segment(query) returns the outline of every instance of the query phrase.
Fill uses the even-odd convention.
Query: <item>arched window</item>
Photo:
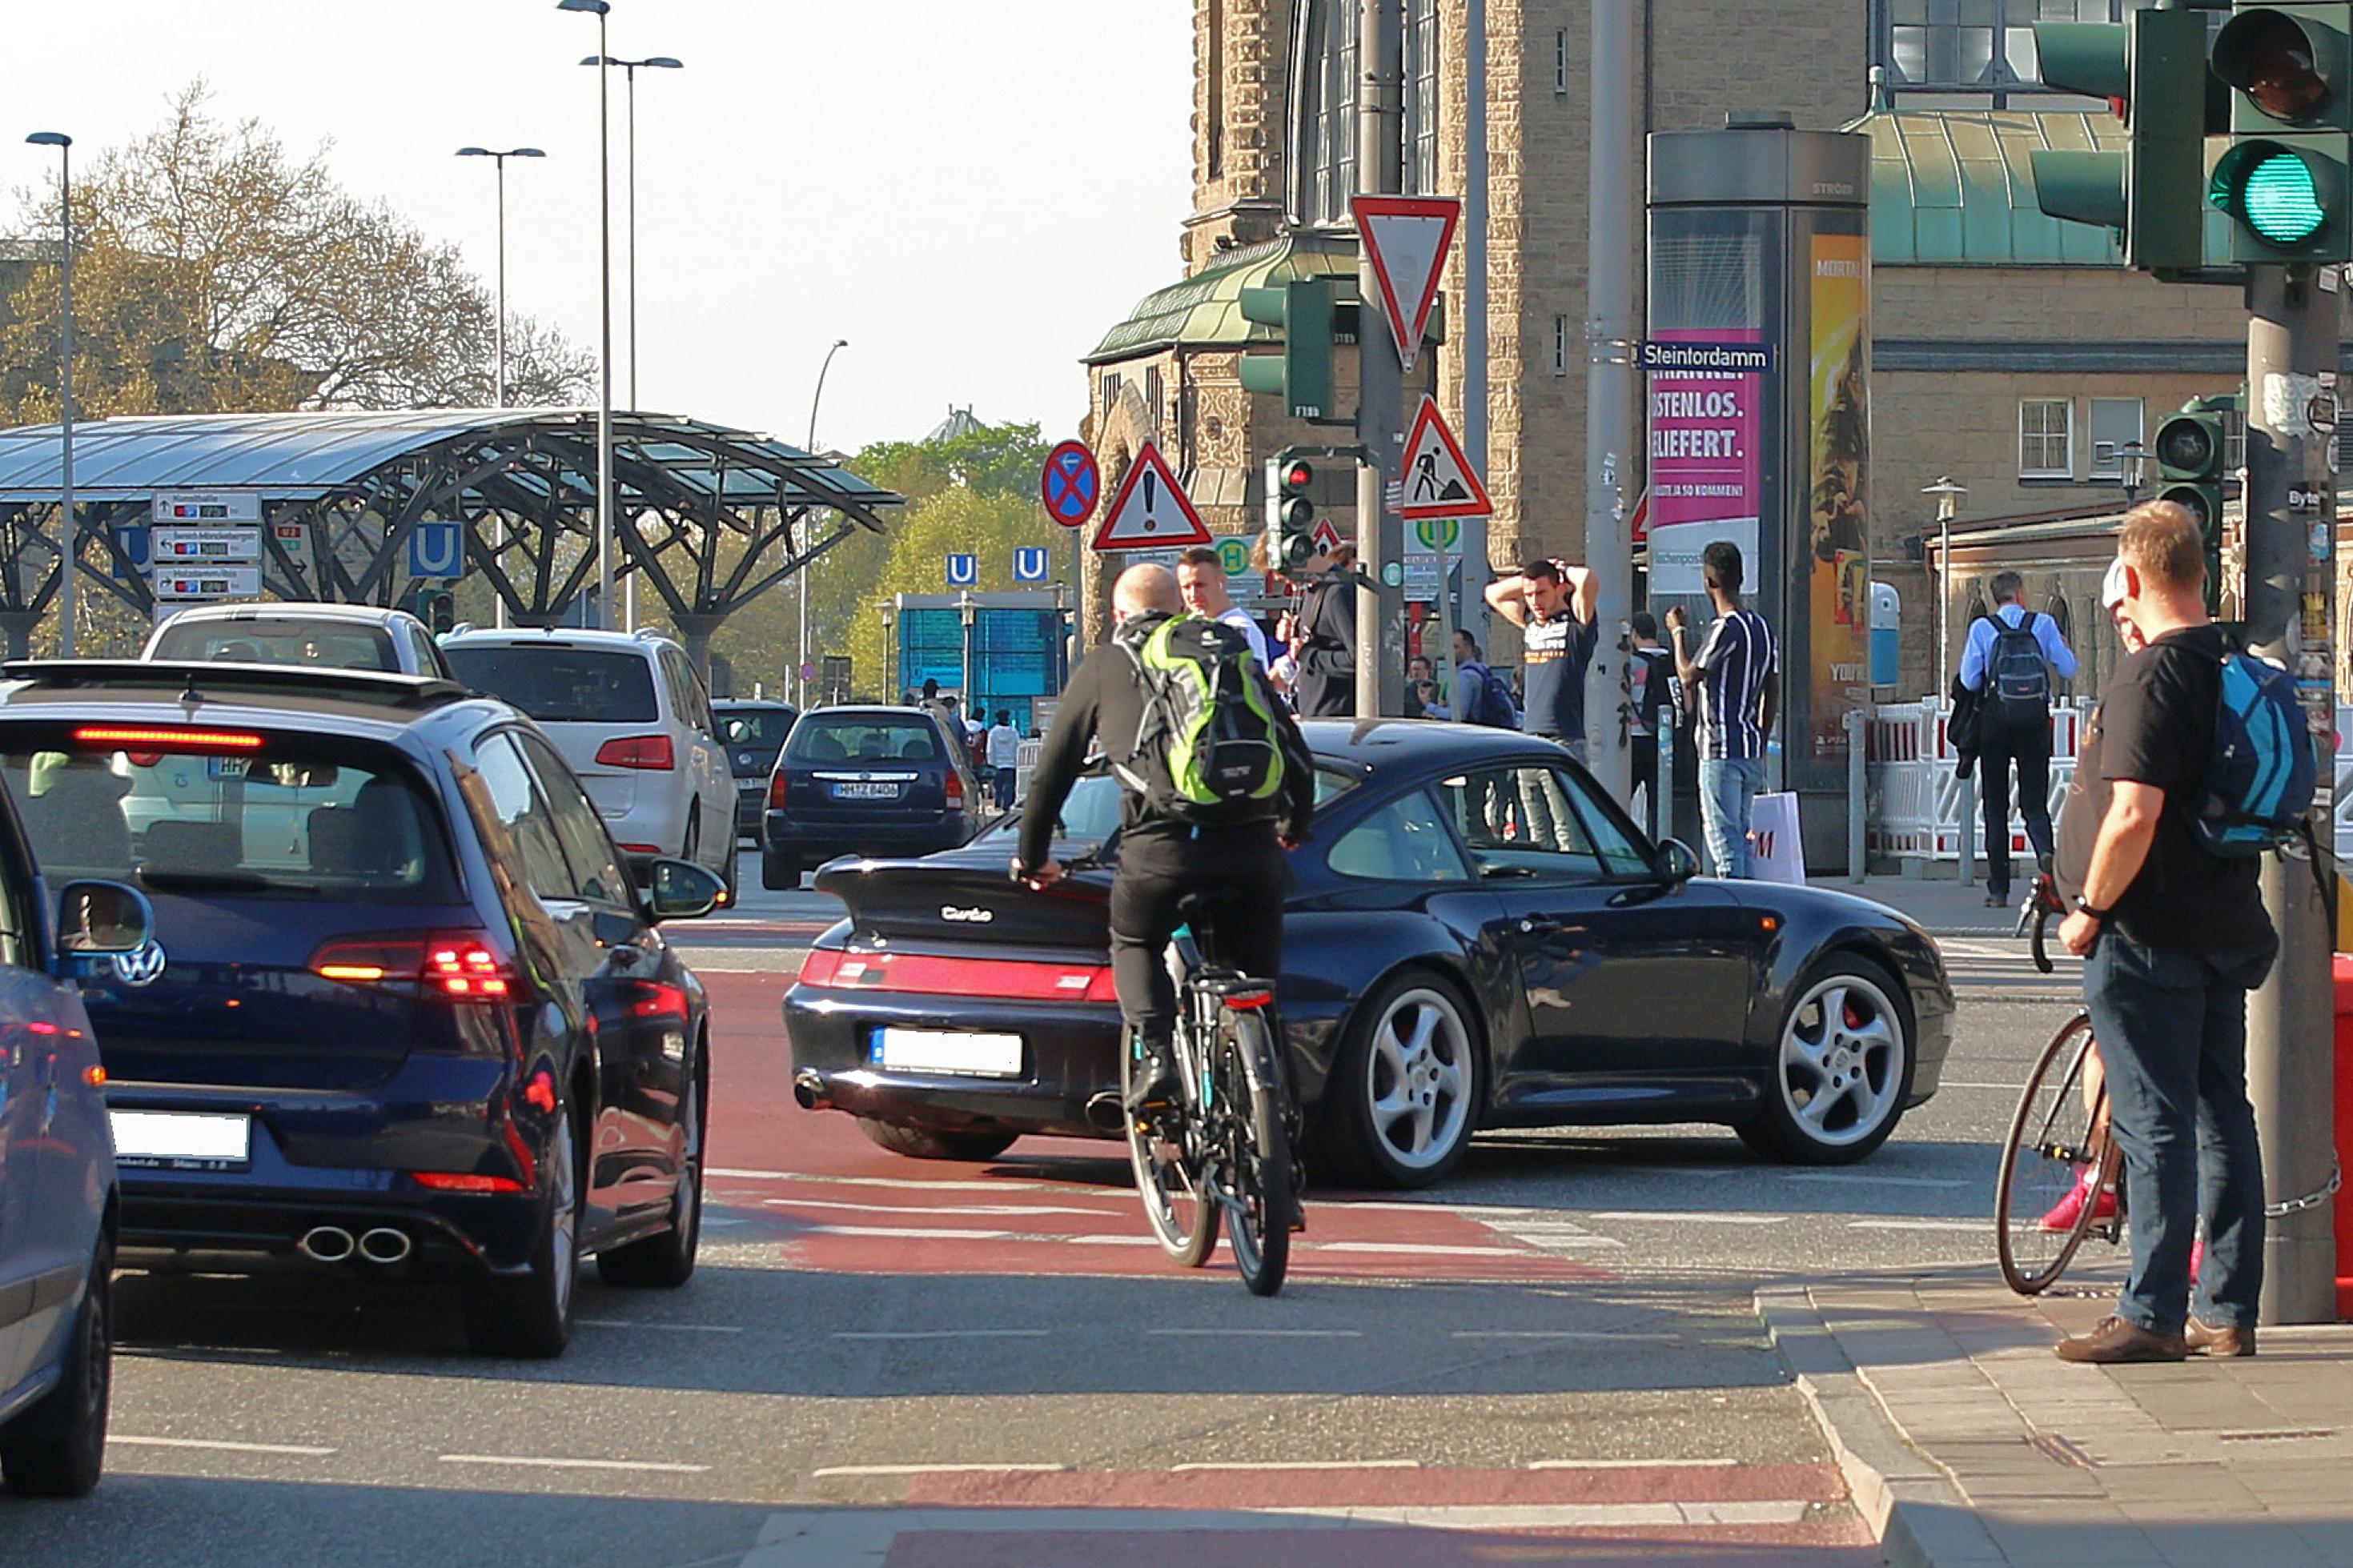
[[[1293,151],[1293,216],[1309,226],[1346,223],[1350,198],[1357,191],[1356,120],[1359,84],[1356,0],[1303,0],[1296,12],[1291,144]],[[1431,193],[1438,181],[1438,0],[1405,0],[1404,62],[1403,187],[1409,194]]]

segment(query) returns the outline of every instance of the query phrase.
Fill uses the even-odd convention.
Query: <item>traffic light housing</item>
[[[2239,405],[2236,396],[2194,399],[2158,424],[2152,445],[2159,480],[2155,499],[2184,506],[2200,527],[2206,556],[2208,608],[2211,614],[2220,598],[2224,488],[2225,411]]]
[[[2353,90],[2348,90],[2348,72],[2353,72],[2353,4],[2292,3],[2238,6],[2213,41],[2212,73],[2231,90],[2230,146],[2216,164],[2208,187],[2208,202],[2232,218],[2231,259],[2242,262],[2342,262],[2353,258]]]
[[[1277,329],[1282,336],[1279,352],[1242,354],[1239,368],[1240,382],[1250,392],[1279,395],[1292,418],[1328,422],[1333,416],[1335,286],[1329,278],[1293,279],[1279,284],[1245,288],[1240,291],[1240,309],[1246,321]]]
[[[406,608],[426,625],[436,637],[449,633],[456,625],[454,593],[448,588],[419,584],[411,590]]]
[[[2126,265],[2145,271],[2192,271],[2202,265],[2203,138],[2211,115],[2204,16],[2193,11],[2141,9],[2126,23],[2034,23],[2032,32],[2045,85],[2110,100],[2126,120],[2126,151],[2034,150],[2031,155],[2040,206],[2048,216],[2120,230]]]
[[[1266,470],[1266,516],[1270,546],[1269,558],[1278,571],[1294,572],[1317,552],[1314,538],[1315,508],[1310,493],[1315,478],[1313,464],[1291,448],[1269,458]]]

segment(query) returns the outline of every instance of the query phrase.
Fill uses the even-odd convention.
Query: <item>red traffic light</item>
[[[1311,485],[1314,479],[1314,469],[1311,464],[1303,460],[1293,460],[1283,468],[1282,479],[1282,488],[1288,491],[1303,490]]]
[[[2211,61],[2214,73],[2229,86],[2245,94],[2263,113],[2285,124],[2305,124],[2320,115],[2335,96],[2334,78],[2343,67],[2331,40],[2308,29],[2301,21],[2280,10],[2258,9],[2241,12],[2221,29],[2214,42]]]

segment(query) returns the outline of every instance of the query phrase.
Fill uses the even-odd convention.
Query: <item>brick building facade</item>
[[[2040,89],[2010,29],[1908,21],[1942,13],[1890,0],[1783,0],[1764,16],[1707,0],[1635,0],[1640,131],[1716,126],[1732,108],[1783,109],[1803,128],[1862,131],[1873,142],[1873,575],[1896,584],[1905,599],[1904,693],[1933,684],[1938,622],[1921,536],[1934,534],[1934,503],[1919,491],[1947,474],[1969,488],[1965,520],[2096,510],[2120,500],[2116,450],[2189,397],[2236,387],[2244,321],[2235,290],[2162,286],[2120,269],[2104,237],[2042,217],[2025,172],[2029,146],[2094,146],[2121,133],[2103,107]],[[1290,421],[1238,385],[1234,361],[1255,335],[1235,306],[1240,287],[1310,269],[1353,275],[1353,243],[1344,226],[1354,125],[1332,100],[1353,72],[1354,0],[1196,0],[1195,205],[1179,226],[1182,279],[1145,299],[1088,359],[1091,438],[1113,479],[1143,438],[1154,438],[1180,469],[1214,532],[1257,530],[1262,459],[1283,444],[1333,438]],[[1488,552],[1498,568],[1536,552],[1577,558],[1583,546],[1589,0],[1486,0],[1488,487],[1496,506]],[[1403,0],[1408,22],[1408,189],[1461,193],[1469,163],[1465,8],[1461,0]],[[1466,247],[1457,243],[1444,281],[1450,331],[1418,368],[1460,429],[1465,384],[1459,343]],[[2141,0],[2077,0],[2083,20],[2119,16]],[[1324,500],[1343,530],[1354,528],[1345,475]],[[2026,0],[1987,0],[2027,21],[2050,8]],[[1337,384],[1354,386],[1353,350],[1341,351]]]

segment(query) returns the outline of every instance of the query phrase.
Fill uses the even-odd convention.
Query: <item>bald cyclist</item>
[[[1267,980],[1280,974],[1282,905],[1289,879],[1283,853],[1306,837],[1313,814],[1313,763],[1287,708],[1268,695],[1285,763],[1283,788],[1261,819],[1208,826],[1179,822],[1155,813],[1141,794],[1126,792],[1109,913],[1113,976],[1124,1024],[1144,1047],[1127,1084],[1126,1104],[1136,1111],[1166,1103],[1175,1088],[1170,1065],[1176,1001],[1163,956],[1187,896],[1198,894],[1208,902],[1195,931],[1208,960]],[[1129,650],[1087,658],[1062,694],[1030,784],[1013,872],[1037,887],[1050,886],[1065,873],[1050,855],[1060,808],[1082,771],[1092,741],[1100,739],[1105,755],[1120,763],[1133,758],[1147,698],[1134,653],[1165,621],[1186,613],[1176,576],[1165,566],[1143,563],[1124,571],[1113,585],[1114,643]]]

